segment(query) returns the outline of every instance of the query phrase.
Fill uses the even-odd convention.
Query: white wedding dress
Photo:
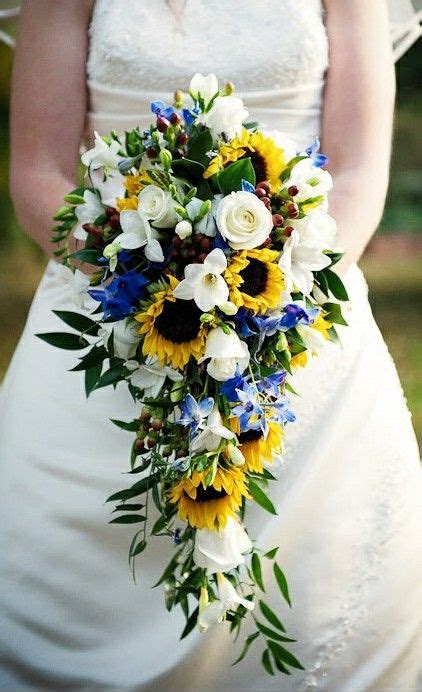
[[[280,558],[290,584],[294,608],[285,609],[275,586],[268,586],[267,598],[298,642],[292,648],[307,670],[270,679],[261,668],[259,645],[255,641],[245,661],[231,668],[239,645],[233,645],[225,624],[178,642],[185,618],[179,613],[165,611],[161,587],[150,589],[174,551],[168,540],[157,538],[138,562],[138,584],[134,585],[126,562],[130,532],[127,527],[109,526],[110,508],[103,500],[124,483],[131,436],[113,426],[108,418],[132,419],[138,412],[125,388],[99,390],[86,402],[81,374],[67,372],[75,363],[75,353],[55,349],[35,338],[34,333],[62,329],[51,308],[72,309],[69,287],[58,265],[51,260],[32,304],[26,326],[3,386],[0,405],[0,686],[7,689],[230,690],[416,690],[421,653],[420,511],[421,489],[417,446],[396,370],[371,313],[364,278],[355,265],[345,278],[350,295],[349,328],[341,330],[342,348],[329,344],[307,369],[295,373],[297,422],[288,427],[285,462],[276,469],[279,479],[271,491],[279,516],[273,517],[254,507],[248,510],[246,521],[251,536],[262,547],[280,546]],[[221,82],[231,79],[245,99],[252,118],[285,131],[305,147],[318,132],[328,54],[321,0],[245,0],[230,6],[223,0],[188,0],[178,21],[163,0],[96,0],[91,26],[88,83],[91,102],[88,129],[116,130],[150,122],[149,103],[152,98],[169,98],[174,87],[186,87],[193,72],[216,72]]]

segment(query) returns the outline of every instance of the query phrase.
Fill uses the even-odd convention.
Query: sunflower
[[[279,253],[268,249],[254,250],[243,250],[233,256],[229,266],[225,273],[225,279],[230,289],[230,299],[238,308],[243,306],[257,313],[262,313],[277,306],[284,286],[283,274],[275,262],[278,258]]]
[[[204,178],[208,178],[222,170],[226,165],[243,158],[250,157],[256,176],[256,182],[268,181],[272,192],[278,192],[281,186],[280,175],[287,165],[284,152],[274,141],[271,137],[267,137],[261,132],[251,132],[243,128],[241,134],[226,144],[221,145],[217,154],[210,162],[208,167],[204,173]]]
[[[138,332],[144,335],[143,348],[143,355],[156,356],[161,364],[170,366],[177,369],[183,368],[192,356],[197,360],[204,354],[205,332],[204,326],[200,321],[201,312],[193,300],[176,299],[173,295],[173,290],[179,282],[174,276],[168,276],[169,284],[168,288],[155,294],[154,301],[146,310],[135,315],[135,319],[142,325]]]
[[[128,197],[121,198],[117,198],[116,203],[116,207],[119,212],[126,210],[137,210],[138,206],[138,199],[136,195]]]
[[[250,499],[251,497],[247,489],[245,473],[238,467],[227,469],[219,467],[212,484],[206,487],[204,483],[206,472],[200,472],[194,471],[191,478],[182,478],[170,491],[169,498],[172,503],[177,504],[180,518],[188,522],[190,526],[201,529],[218,530],[226,525],[228,517],[234,517],[241,506],[243,497]]]
[[[238,436],[240,446],[240,450],[245,458],[245,467],[249,472],[262,473],[264,466],[264,462],[272,463],[276,455],[281,455],[282,451],[282,439],[284,435],[283,429],[276,421],[270,421],[268,427],[268,433],[266,438],[261,430],[255,430],[251,429],[240,433]]]

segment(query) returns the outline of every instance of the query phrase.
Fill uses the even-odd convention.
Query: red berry
[[[172,126],[177,125],[181,122],[181,118],[180,116],[177,112],[173,112],[170,117],[170,122]]]
[[[267,208],[268,209],[272,208],[271,207],[271,201],[269,197],[265,196],[260,198],[262,199],[261,200]]]
[[[208,254],[203,252],[198,255],[198,261],[199,263],[203,263],[205,260]]]
[[[206,236],[203,236],[200,241],[199,246],[200,244],[201,249],[206,250],[210,250],[212,246],[212,242],[210,238]]]
[[[277,213],[275,214],[273,214],[272,218],[273,224],[275,227],[279,227],[283,225],[284,221],[284,220],[283,216]]]
[[[182,245],[182,241],[180,237],[177,234],[173,236],[172,241],[172,245],[177,248],[178,248]]]
[[[151,449],[156,445],[156,441],[150,438],[147,438],[146,443],[148,448]]]
[[[150,146],[146,148],[146,155],[150,158],[152,159],[157,157],[157,151],[154,147]]]
[[[157,418],[153,420],[151,426],[154,431],[159,431],[161,430],[163,425],[161,420]]]
[[[107,207],[105,211],[106,215],[109,217],[116,213],[116,209],[112,207]]]
[[[258,186],[255,190],[255,193],[258,198],[262,198],[267,196],[267,192],[262,187]]]
[[[140,415],[140,419],[142,422],[146,422],[150,420],[151,416],[151,412],[147,409],[143,409]]]
[[[293,185],[288,188],[288,194],[293,197],[297,195],[299,191],[297,186],[295,185]]]
[[[170,123],[168,119],[164,117],[160,116],[158,116],[157,121],[157,127],[158,131],[163,133],[167,130],[170,125]]]
[[[296,218],[299,214],[299,209],[297,204],[293,202],[291,203],[289,203],[287,208],[289,216],[293,218]]]
[[[187,254],[188,258],[192,259],[195,258],[196,258],[196,251],[195,249],[191,247],[188,251]]]
[[[186,132],[180,132],[177,137],[177,144],[182,145],[182,146],[186,144],[189,138]]]
[[[144,452],[145,450],[145,446],[143,440],[137,439],[135,443],[135,449],[138,454],[140,454]]]
[[[293,227],[289,226],[284,229],[284,234],[286,237],[290,237],[294,229]]]
[[[270,192],[271,188],[269,183],[267,182],[269,181],[261,181],[260,183],[259,181],[258,187],[262,188],[266,193],[268,195]]]
[[[116,213],[112,215],[109,220],[109,225],[115,230],[121,229],[120,228],[120,217],[119,213]]]

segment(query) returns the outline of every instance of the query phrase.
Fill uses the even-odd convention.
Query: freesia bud
[[[230,81],[226,83],[224,90],[224,94],[226,95],[230,95],[234,93],[235,89],[235,88],[234,84]]]
[[[195,218],[194,222],[197,223],[203,219],[210,211],[212,205],[211,200],[205,200],[202,204],[196,217]]]
[[[200,322],[206,323],[210,323],[214,321],[214,317],[212,314],[208,313],[203,313],[200,317]]]
[[[167,149],[162,149],[160,152],[160,160],[165,170],[169,170],[170,167],[172,162],[172,157],[171,152]]]
[[[236,314],[238,310],[237,306],[234,303],[230,301],[226,301],[226,302],[218,306],[221,311],[225,314],[231,316]]]
[[[227,452],[232,463],[236,466],[242,466],[245,462],[245,458],[243,454],[240,450],[239,447],[230,442],[227,446]]]
[[[192,225],[190,221],[186,220],[182,220],[177,223],[175,228],[175,232],[182,240],[186,238],[192,234]]]

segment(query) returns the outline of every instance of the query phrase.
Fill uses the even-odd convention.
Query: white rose
[[[271,232],[273,225],[271,212],[252,192],[238,191],[224,197],[220,202],[217,209],[216,218],[217,226],[221,234],[231,247],[237,250],[255,248],[263,244]]]
[[[247,118],[249,114],[242,101],[239,97],[231,96],[217,96],[208,112],[199,115],[196,122],[204,125],[210,129],[214,138],[216,138],[224,132],[229,139],[232,139],[241,133],[243,123]]]
[[[321,209],[316,209],[311,211],[308,215],[300,219],[289,219],[288,225],[298,232],[300,238],[300,242],[324,250],[328,250],[333,248],[335,244],[337,229],[336,222],[331,216]]]
[[[225,527],[219,531],[210,531],[207,529],[200,529],[196,531],[193,558],[195,564],[199,567],[207,569],[207,574],[213,574],[217,572],[226,572],[245,562],[244,553],[251,550],[252,544],[248,536],[238,520],[230,517]]]
[[[289,177],[284,183],[284,187],[296,186],[299,192],[295,199],[300,202],[312,198],[322,195],[325,199],[327,193],[332,187],[332,179],[329,172],[321,168],[315,166],[311,158],[308,157],[299,161],[292,169]]]
[[[139,204],[139,211],[150,221],[152,225],[158,228],[167,228],[174,227],[180,218],[175,211],[175,202],[168,191],[166,191],[155,185],[149,185],[142,189],[138,196]]]
[[[219,90],[217,77],[212,73],[205,76],[197,72],[192,78],[190,85],[189,91],[193,98],[197,99],[199,95],[203,98],[206,105]]]

